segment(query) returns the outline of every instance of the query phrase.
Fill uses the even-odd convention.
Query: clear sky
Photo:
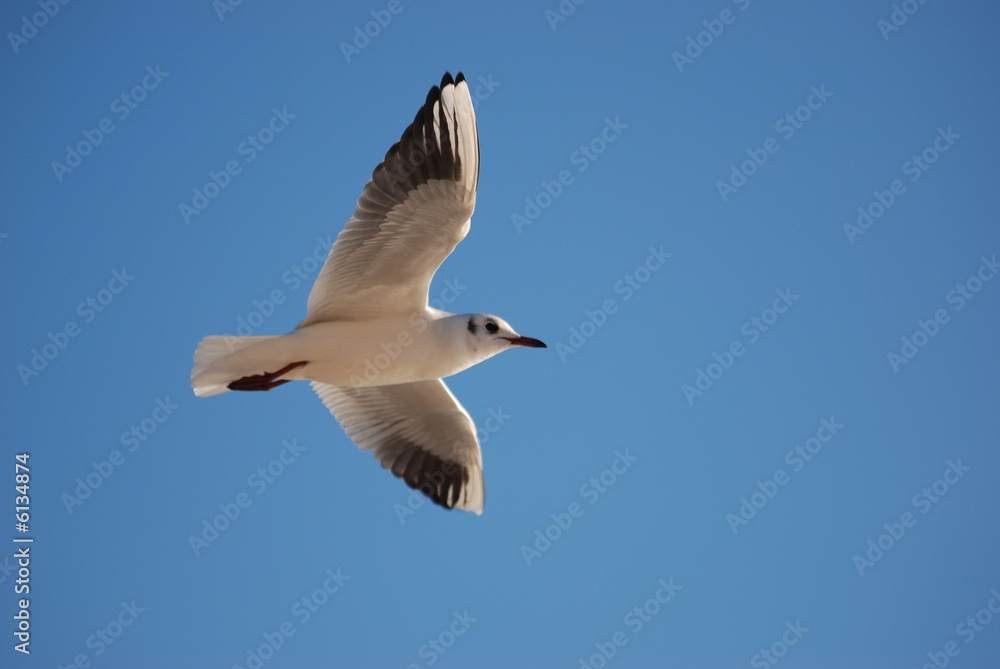
[[[0,609],[3,667],[823,667],[995,667],[1000,653],[999,262],[996,4],[985,2],[570,2],[155,2],[101,3],[19,0],[3,3],[0,267],[3,282]],[[493,312],[550,348],[509,352],[447,381],[480,428],[487,494],[482,517],[426,505],[350,442],[306,383],[198,400],[188,387],[193,350],[205,334],[288,332],[301,318],[318,261],[350,215],[364,182],[445,71],[464,72],[476,97],[482,165],[473,230],[437,275],[431,295],[451,312]],[[29,531],[16,531],[16,455],[28,452]],[[30,657],[15,651],[22,598],[29,598]],[[29,545],[27,583],[18,584],[16,551]]]

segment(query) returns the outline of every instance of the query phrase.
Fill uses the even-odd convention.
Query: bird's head
[[[533,338],[521,336],[506,322],[501,318],[487,314],[468,314],[466,327],[470,340],[471,348],[488,357],[509,349],[515,346],[522,346],[534,348],[546,348],[545,344],[539,340]]]

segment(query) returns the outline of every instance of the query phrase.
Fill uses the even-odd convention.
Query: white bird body
[[[433,87],[417,116],[373,173],[352,216],[334,244],[310,294],[305,318],[293,332],[284,335],[244,337],[212,336],[204,338],[195,352],[191,381],[196,396],[216,395],[232,390],[269,390],[294,380],[308,380],[351,439],[363,450],[371,450],[382,465],[442,506],[481,513],[484,502],[481,455],[474,422],[441,380],[515,346],[546,347],[541,341],[521,336],[500,318],[486,314],[450,314],[428,306],[429,285],[439,265],[468,233],[474,208],[479,168],[478,136],[472,99],[462,73],[454,79],[446,73],[439,87]]]
[[[235,379],[260,373],[266,367],[281,368],[279,361],[316,361],[283,374],[281,378],[287,380],[307,380],[347,387],[381,386],[444,378],[460,372],[501,352],[500,348],[480,349],[468,329],[468,317],[429,308],[406,317],[394,317],[356,321],[325,321],[312,324],[280,336],[244,337],[210,337],[203,340],[203,347],[216,346],[225,351],[225,359],[201,371],[191,379],[197,396],[207,396],[229,391],[227,385]]]

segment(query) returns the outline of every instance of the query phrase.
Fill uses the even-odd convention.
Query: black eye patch
[[[487,332],[492,334],[497,332],[499,330],[499,326],[495,322],[491,321],[486,321],[485,328]]]

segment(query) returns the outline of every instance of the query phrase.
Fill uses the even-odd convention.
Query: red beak
[[[514,345],[536,348],[547,348],[546,344],[539,340],[528,337],[519,336],[514,338],[506,337],[511,344]]]

